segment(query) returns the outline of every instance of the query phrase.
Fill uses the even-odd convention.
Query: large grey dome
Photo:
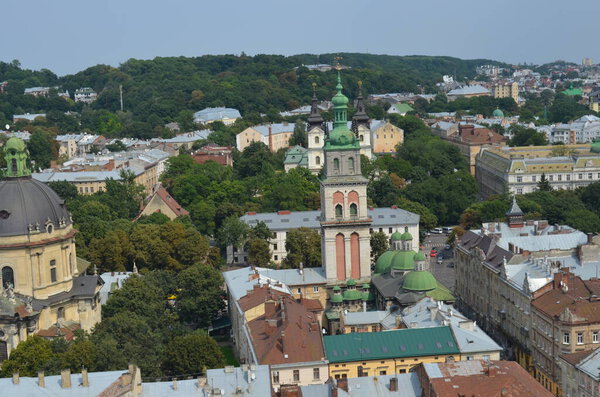
[[[23,235],[27,235],[31,233],[47,233],[57,229],[61,229],[71,224],[71,219],[62,199],[48,186],[27,176],[13,178],[7,178],[0,181],[0,237]]]

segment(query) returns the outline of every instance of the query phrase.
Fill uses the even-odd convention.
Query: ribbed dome
[[[413,236],[407,231],[403,233],[400,238],[403,241],[411,241],[413,240]]]
[[[341,294],[338,293],[336,294],[331,295],[330,302],[333,303],[341,303],[343,302],[343,298]]]
[[[403,284],[403,289],[413,291],[429,291],[437,288],[437,282],[434,276],[428,271],[412,271],[407,274],[404,279]]]
[[[376,262],[374,272],[377,274],[381,274],[385,273],[389,271],[391,267],[391,261],[397,251],[393,251],[389,250],[380,255]]]
[[[493,114],[493,117],[503,118],[504,116],[504,115],[503,111],[498,108],[494,110],[492,116]]]
[[[415,263],[414,258],[416,254],[414,251],[396,251],[396,253],[392,259],[391,264],[391,268],[395,270],[415,270]]]
[[[426,259],[426,257],[424,253],[420,251],[415,255],[414,260],[417,261],[425,261]]]
[[[4,237],[9,236],[26,235],[37,232],[38,227],[41,233],[47,233],[47,225],[52,224],[52,229],[61,229],[71,224],[70,216],[61,198],[48,186],[29,177],[18,177],[14,178],[6,178],[0,182],[0,236]]]
[[[391,235],[391,240],[393,241],[397,241],[401,240],[402,235],[398,230]]]

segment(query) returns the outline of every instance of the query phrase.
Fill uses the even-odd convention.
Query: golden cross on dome
[[[334,57],[335,64],[334,68],[339,71],[340,69],[341,71],[342,67],[340,61],[344,58],[340,56],[335,56],[337,57]]]

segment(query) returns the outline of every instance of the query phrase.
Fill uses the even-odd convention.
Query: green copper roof
[[[564,94],[570,96],[574,96],[579,95],[580,97],[583,93],[581,89],[579,88],[574,88],[572,84],[571,84],[569,88],[561,92]]]
[[[341,291],[341,288],[340,287],[336,285],[336,286],[333,287],[333,291]]]
[[[406,290],[415,291],[428,291],[436,289],[438,285],[437,281],[433,275],[428,271],[410,271],[404,278],[402,287]]]
[[[361,300],[363,296],[363,292],[355,289],[347,289],[342,293],[343,301]]]
[[[330,299],[330,302],[333,303],[341,303],[343,302],[343,298],[341,294],[333,294]]]
[[[369,289],[370,287],[371,286],[367,283],[364,283],[362,286],[363,289]]]
[[[420,251],[415,255],[414,260],[417,261],[425,261],[426,259],[426,257],[424,253]]]
[[[297,164],[301,166],[308,166],[308,149],[304,148],[300,146],[296,145],[288,150],[285,154],[284,160],[284,164]]]
[[[391,266],[391,261],[393,257],[397,251],[395,251],[389,250],[380,255],[376,262],[374,272],[377,274],[381,274],[386,273],[390,270]]]
[[[401,239],[403,241],[411,241],[413,240],[413,236],[407,231],[405,231],[401,236],[400,240]]]
[[[503,111],[498,108],[497,108],[492,112],[493,117],[503,118],[504,116],[504,115]]]
[[[433,356],[458,354],[459,350],[449,326],[444,327],[413,328],[378,332],[352,333],[339,335],[329,335],[323,337],[324,346],[327,360],[331,363],[376,360],[395,358]]]
[[[362,300],[365,301],[373,301],[375,300],[375,296],[372,292],[368,291],[369,292],[363,292]]]
[[[357,284],[355,280],[351,278],[351,279],[348,280],[346,284],[348,286],[355,286]]]
[[[5,158],[7,166],[6,177],[22,177],[31,175],[31,172],[27,166],[27,161],[28,155],[24,141],[18,138],[12,137],[7,140],[7,141],[4,147]]]
[[[592,143],[591,148],[591,152],[596,153],[600,153],[600,140]]]
[[[402,235],[398,230],[391,235],[391,240],[393,241],[397,241],[401,240]]]
[[[409,112],[414,111],[414,108],[409,105],[410,104],[404,103],[398,103],[393,105],[391,106],[393,106],[397,113],[404,114]]]
[[[337,92],[332,99],[334,118],[334,128],[329,134],[324,146],[324,150],[351,150],[360,149],[360,144],[353,132],[348,129],[347,122],[347,109],[348,99],[342,92],[343,87],[341,81],[341,77],[338,70],[337,83]]]
[[[416,254],[414,251],[397,251],[397,252],[392,259],[391,264],[391,268],[395,270],[414,270],[415,264],[414,258]]]
[[[437,281],[437,287],[430,291],[426,292],[427,296],[432,298],[437,301],[453,302],[457,299],[452,295],[451,291],[442,284]]]

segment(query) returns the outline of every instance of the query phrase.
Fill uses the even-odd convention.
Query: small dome
[[[341,288],[340,287],[336,285],[336,286],[333,287],[333,291],[335,292],[336,291],[341,291]]]
[[[424,253],[420,251],[415,255],[414,259],[416,262],[419,261],[426,261],[426,257]]]
[[[391,262],[393,258],[397,251],[393,251],[392,250],[384,252],[382,255],[380,255],[376,262],[374,272],[377,274],[381,274],[389,272],[389,271],[391,267]]]
[[[13,150],[18,152],[26,150],[26,146],[23,140],[22,140],[18,138],[12,137],[7,140],[5,145],[4,148],[5,151]]]
[[[334,128],[332,132],[330,133],[329,137],[329,141],[330,145],[339,146],[344,146],[353,144],[356,142],[356,138],[352,132],[346,127],[347,128],[343,127],[339,128]]]
[[[407,231],[402,234],[400,239],[403,241],[411,241],[413,240],[413,236]]]
[[[404,277],[403,284],[403,289],[413,291],[429,291],[437,288],[437,281],[433,275],[428,271],[411,271]]]
[[[343,299],[344,301],[348,301],[361,300],[363,296],[363,292],[355,289],[346,289],[342,294]]]
[[[503,111],[498,108],[497,108],[492,112],[493,117],[502,118],[504,117],[504,115]]]
[[[600,140],[593,142],[591,146],[591,152],[596,153],[600,153]]]
[[[348,285],[346,286],[355,286],[357,284],[355,280],[351,278],[351,279],[348,280],[346,284]]]
[[[341,303],[343,302],[343,298],[341,294],[335,294],[331,296],[330,301],[332,303]]]
[[[397,231],[392,234],[391,239],[393,241],[397,241],[401,240],[402,234],[398,231]]]
[[[367,283],[364,283],[362,286],[363,289],[369,289],[370,287],[371,286]]]
[[[414,262],[415,252],[413,251],[396,251],[396,253],[392,259],[391,264],[391,269],[398,270],[415,270],[415,260]]]
[[[332,98],[332,102],[334,106],[345,106],[348,104],[349,100],[345,95],[340,92],[339,92]]]

